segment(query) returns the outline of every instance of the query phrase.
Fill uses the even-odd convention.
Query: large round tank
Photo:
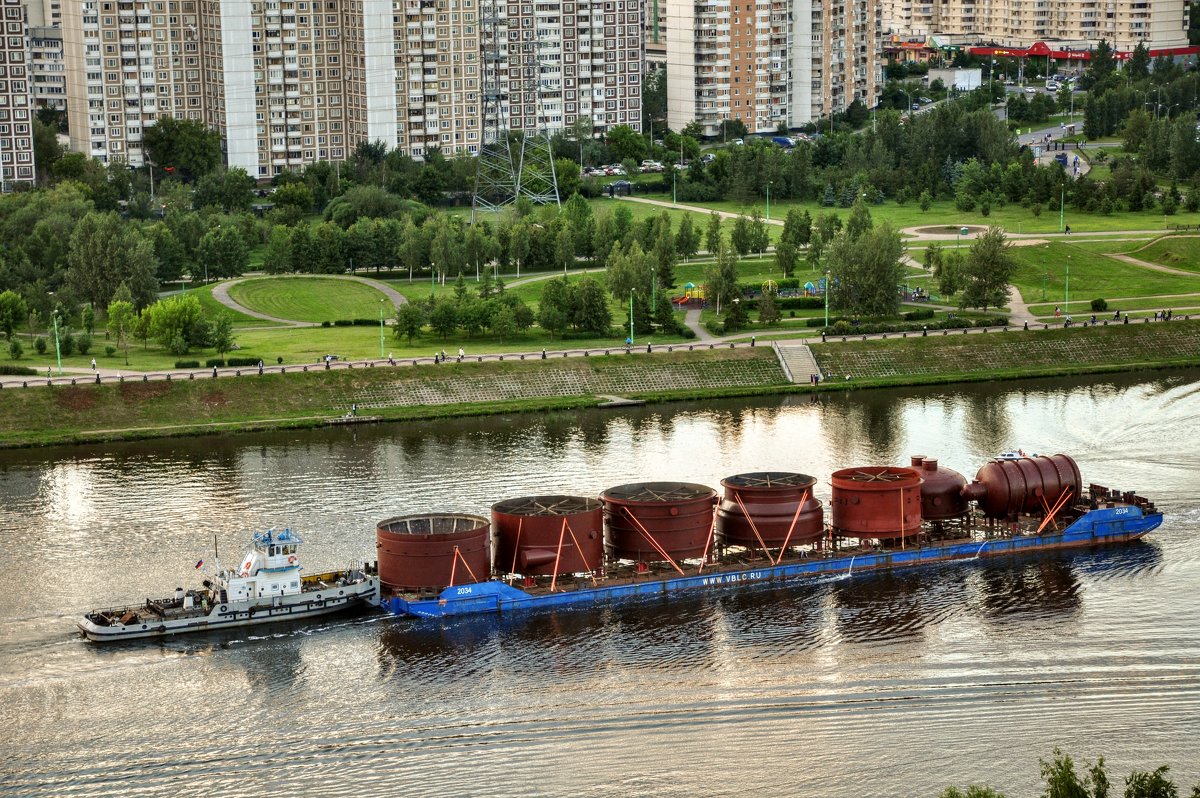
[[[1069,490],[1074,501],[1080,498],[1083,486],[1080,472],[1074,460],[1065,454],[994,459],[981,467],[972,483],[965,488],[965,498],[976,501],[981,511],[988,517],[1005,518],[1018,514],[1041,514],[1055,505],[1064,493]]]
[[[938,460],[921,455],[911,457],[912,469],[918,470],[923,480],[921,487],[922,507],[922,518],[926,521],[937,521],[958,518],[966,514],[968,510],[968,501],[963,494],[963,489],[968,483],[963,475],[953,470],[938,465]]]
[[[713,520],[715,491],[709,487],[697,484],[673,482],[647,482],[622,485],[608,489],[600,495],[614,557],[642,561],[660,561],[664,559],[656,546],[647,539],[646,533],[674,560],[702,556],[706,548]]]
[[[806,543],[822,537],[824,516],[821,502],[813,497],[812,490],[817,480],[812,476],[790,472],[757,472],[736,475],[723,479],[724,496],[717,510],[716,530],[726,544],[755,548],[764,545],[769,548]]]
[[[882,466],[841,469],[832,474],[831,520],[835,533],[841,536],[887,540],[919,533],[921,525],[921,475],[912,468]]]
[[[591,498],[557,495],[514,498],[496,503],[492,508],[492,520],[496,535],[495,563],[498,570],[533,576],[591,571],[600,567],[603,559],[603,516],[600,502]]]
[[[463,514],[419,514],[388,519],[377,524],[377,550],[380,580],[384,587],[399,590],[432,588],[439,589],[455,584],[467,584],[488,579],[490,575],[491,546],[489,522],[485,517]]]

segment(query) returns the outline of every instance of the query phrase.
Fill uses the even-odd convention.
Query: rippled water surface
[[[1115,782],[1134,768],[1168,763],[1181,786],[1200,782],[1195,740],[1200,731],[1200,373],[864,393],[828,398],[674,405],[623,412],[520,416],[0,454],[0,792],[12,794],[301,795],[647,795],[925,796],[951,783],[989,782],[1016,797],[1037,793],[1037,761],[1058,744],[1082,760],[1104,754]],[[1087,481],[1141,491],[1169,514],[1163,527],[1144,543],[1104,550],[967,564],[549,614],[420,623],[368,615],[156,643],[95,646],[73,634],[74,618],[87,609],[169,592],[195,579],[194,562],[218,549],[232,561],[253,529],[289,526],[306,535],[305,560],[311,568],[338,566],[373,553],[374,522],[394,514],[444,510],[486,512],[493,500],[546,491],[594,495],[608,486],[644,479],[687,480],[717,486],[722,477],[750,470],[796,470],[820,476],[824,500],[830,471],[849,465],[905,463],[910,454],[931,455],[969,476],[992,454],[1017,447],[1075,455]]]

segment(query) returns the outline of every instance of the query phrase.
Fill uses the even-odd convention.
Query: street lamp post
[[[61,353],[57,320],[58,316],[58,312],[56,308],[52,313],[53,326],[54,330],[56,357],[57,361],[58,375],[62,376]]]
[[[383,359],[384,355],[384,336],[385,324],[384,319],[385,299],[381,298],[380,303],[380,358]]]
[[[1046,265],[1048,249],[1048,245],[1045,245],[1043,249],[1043,278],[1042,301],[1046,301],[1046,287],[1048,276],[1048,272],[1046,269]]]
[[[766,219],[767,223],[770,223],[770,188],[773,181],[768,181],[766,185]]]
[[[831,288],[830,270],[826,270],[825,275],[825,328],[828,329],[829,325],[829,296]]]
[[[629,317],[630,318],[629,327],[629,336],[627,342],[627,344],[631,345],[633,340],[634,332],[634,296],[635,288],[630,288],[630,294]]]

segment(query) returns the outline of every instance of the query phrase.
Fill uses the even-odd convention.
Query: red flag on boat
[[[196,564],[194,569],[198,569],[202,567],[204,563],[204,562],[201,558]]]

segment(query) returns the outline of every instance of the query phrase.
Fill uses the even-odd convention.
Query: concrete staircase
[[[809,347],[803,344],[776,344],[775,348],[783,368],[792,383],[809,382],[813,374],[819,374],[820,370]]]

